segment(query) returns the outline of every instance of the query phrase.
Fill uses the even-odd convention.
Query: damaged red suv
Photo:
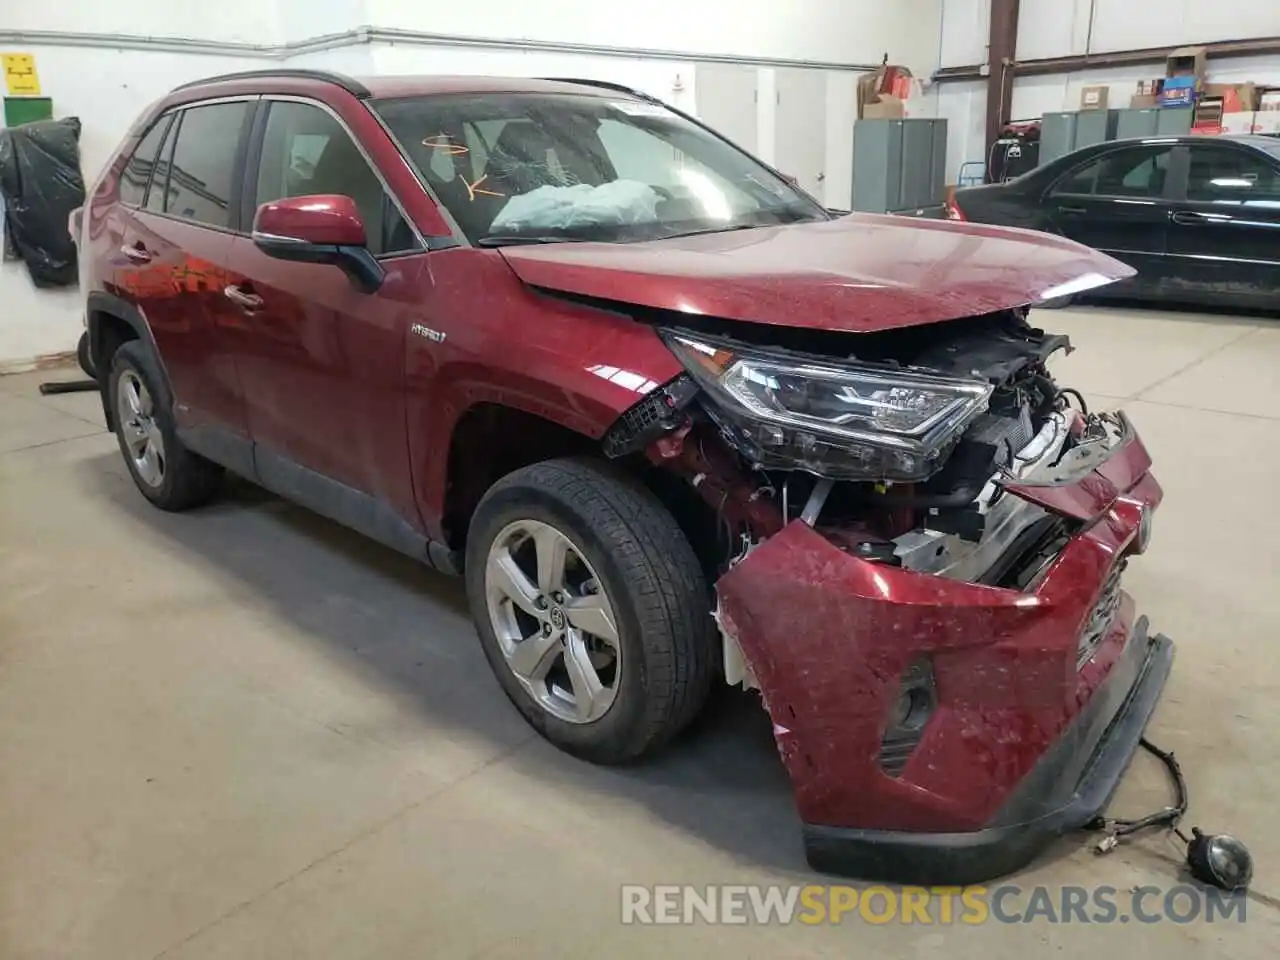
[[[463,574],[482,646],[504,691],[533,727],[562,749],[598,763],[629,762],[656,749],[688,724],[718,682],[759,689],[792,782],[813,866],[871,877],[940,883],[981,880],[1019,867],[1056,834],[1085,824],[1104,806],[1134,752],[1172,663],[1172,643],[1150,632],[1119,583],[1126,563],[1146,548],[1161,492],[1142,443],[1123,414],[1087,411],[1080,394],[1056,384],[1045,362],[1068,342],[1028,323],[1028,305],[1130,276],[1121,263],[1059,237],[994,227],[830,213],[781,175],[688,116],[636,92],[595,82],[426,77],[365,82],[304,70],[220,76],[176,90],[142,116],[92,191],[80,235],[91,349],[107,418],[140,492],[159,507],[175,511],[210,500],[227,469],[441,569]]]

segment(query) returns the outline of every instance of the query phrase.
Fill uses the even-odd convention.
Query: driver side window
[[[384,189],[381,182],[343,126],[328,112],[316,106],[289,101],[271,102],[265,130],[254,199],[255,207],[275,200],[315,194],[347,195],[355,202],[365,225],[369,252],[376,256],[415,249],[417,244],[412,231]]]
[[[1060,180],[1051,191],[1053,195],[1088,196],[1147,199],[1156,199],[1163,196],[1172,150],[1166,146],[1151,146],[1112,151],[1076,169]]]

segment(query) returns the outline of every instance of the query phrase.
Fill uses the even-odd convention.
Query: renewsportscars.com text
[[[863,889],[845,885],[689,885],[623,886],[621,890],[621,919],[624,924],[680,924],[831,925],[845,923],[920,925],[978,925],[990,923],[1016,924],[1239,923],[1246,922],[1246,895],[1182,884],[1168,887],[1138,886],[1123,891],[1111,886],[1022,887],[1015,885],[925,888],[874,886]]]

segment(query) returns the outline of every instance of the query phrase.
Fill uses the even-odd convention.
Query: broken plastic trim
[[[701,390],[688,374],[682,373],[662,387],[652,391],[622,414],[606,432],[602,440],[603,453],[611,460],[642,449],[658,438],[680,426],[683,419],[681,413]]]

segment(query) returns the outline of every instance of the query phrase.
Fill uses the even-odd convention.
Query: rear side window
[[[164,135],[168,128],[172,117],[167,115],[156,122],[140,142],[125,167],[121,176],[119,187],[119,201],[132,206],[140,206],[144,203],[146,192]]]
[[[182,112],[173,151],[163,212],[215,227],[230,227],[232,190],[235,161],[249,102],[231,102],[190,108]]]
[[[1054,186],[1053,194],[1152,199],[1162,196],[1172,153],[1168,146],[1152,146],[1110,152],[1070,173]]]

